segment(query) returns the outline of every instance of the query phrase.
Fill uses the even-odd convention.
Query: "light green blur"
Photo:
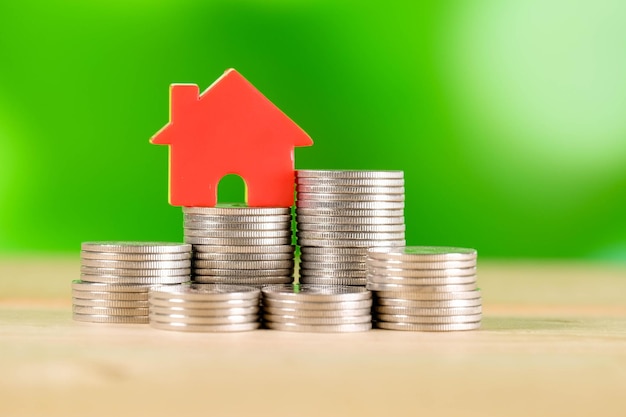
[[[542,0],[422,1],[160,1],[40,1],[0,2],[0,253],[73,252],[86,240],[182,240],[182,210],[167,204],[167,148],[148,144],[148,139],[168,121],[169,83],[192,82],[204,89],[227,69],[233,66],[314,138],[315,146],[296,150],[297,168],[344,169],[401,169],[405,171],[407,240],[410,245],[457,245],[477,248],[482,258],[543,258],[626,259],[626,3],[621,0],[589,1]],[[220,188],[220,200],[241,200],[244,188],[237,178],[226,178]]]

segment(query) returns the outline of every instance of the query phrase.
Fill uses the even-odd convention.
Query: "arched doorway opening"
[[[220,203],[234,203],[247,204],[247,186],[242,177],[236,174],[228,174],[221,179],[218,185],[217,202]]]

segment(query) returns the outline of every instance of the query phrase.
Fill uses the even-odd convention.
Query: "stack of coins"
[[[73,319],[79,321],[110,323],[144,324],[148,323],[148,295],[149,285],[121,285],[83,282],[79,280],[73,280],[72,285]]]
[[[296,206],[297,236],[301,251],[300,282],[310,284],[353,285],[362,286],[366,285],[366,269],[365,260],[368,247],[405,246],[404,199],[404,175],[402,171],[345,171],[299,170],[297,174],[297,199]]]
[[[291,208],[255,208],[238,205],[221,205],[217,207],[198,208],[194,207],[183,208],[184,218],[184,241],[193,245],[193,271],[194,281],[204,283],[217,283],[261,286],[268,284],[278,284],[293,282],[294,250],[292,239]]]
[[[472,249],[445,247],[402,247],[398,248],[370,248],[367,257],[368,279],[367,288],[375,292],[374,314],[376,327],[384,329],[418,331],[441,331],[472,330],[480,327],[482,315],[482,304],[481,295],[476,283],[476,251]]]
[[[253,287],[218,284],[207,284],[190,283],[173,286],[151,287],[149,295],[149,301],[150,309],[149,322],[152,327],[167,330],[199,332],[237,332],[257,329],[260,325],[259,314],[260,291]]]
[[[109,323],[148,323],[148,291],[151,285],[176,284],[189,281],[191,268],[191,246],[187,244],[155,242],[86,242],[82,244],[81,259],[81,280],[72,281],[73,307],[73,318],[78,321]]]
[[[371,329],[371,312],[372,300],[371,293],[362,287],[295,284],[293,285],[281,285],[267,286],[262,289],[263,320],[266,326],[271,329],[299,332],[359,332]]]

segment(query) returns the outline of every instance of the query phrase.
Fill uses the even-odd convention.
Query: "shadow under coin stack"
[[[472,249],[445,247],[402,247],[398,248],[373,248],[368,251],[367,259],[368,277],[367,288],[374,292],[374,317],[376,327],[383,329],[417,331],[450,331],[479,329],[482,316],[482,305],[481,294],[476,283],[476,251]]]
[[[81,280],[72,281],[73,318],[78,321],[108,323],[148,323],[148,292],[151,285],[177,284],[189,281],[191,268],[191,246],[187,244],[152,242],[86,242],[81,245]]]
[[[257,329],[260,325],[259,314],[260,290],[252,287],[220,284],[207,284],[189,283],[175,286],[168,286],[152,287],[149,294],[150,316],[150,325],[155,328],[167,330],[195,332],[237,332]]]
[[[295,284],[293,285],[277,285],[267,286],[262,289],[262,297],[263,319],[266,327],[271,329],[298,332],[333,333],[358,332],[371,330],[371,310],[372,302],[371,293],[362,287]]]
[[[198,208],[194,207],[184,207],[184,241],[192,244],[194,253],[193,268],[194,281],[202,283],[216,283],[261,286],[269,284],[291,283],[293,279],[294,257],[294,249],[292,245],[291,208],[266,208],[246,207],[238,205],[221,205],[217,207]]]
[[[404,197],[404,171],[343,171],[321,170],[299,170],[296,175],[297,189],[296,214],[298,243],[301,252],[300,283],[366,286],[366,255],[368,247],[405,246]]]

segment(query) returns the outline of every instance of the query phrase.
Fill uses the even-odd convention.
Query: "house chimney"
[[[172,84],[170,90],[170,106],[171,116],[174,117],[178,114],[185,113],[191,110],[194,102],[195,104],[199,99],[199,87],[194,84]]]

